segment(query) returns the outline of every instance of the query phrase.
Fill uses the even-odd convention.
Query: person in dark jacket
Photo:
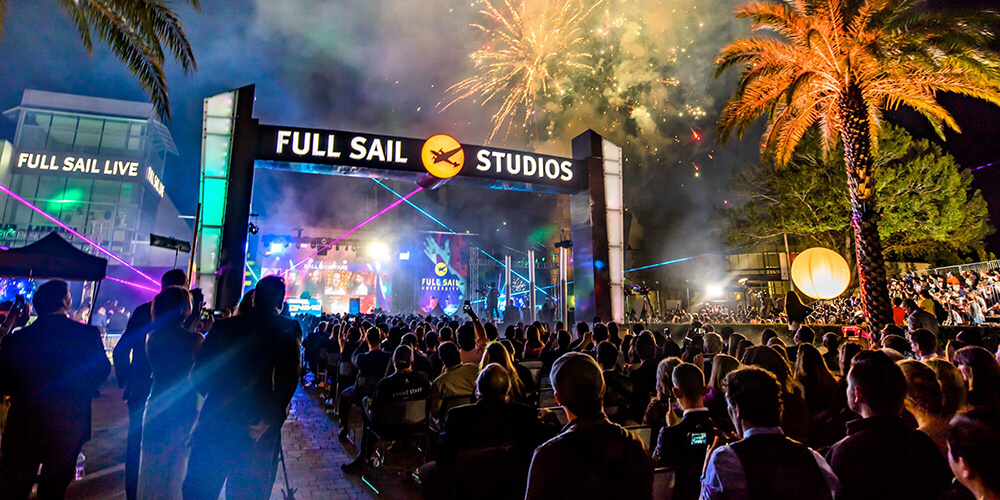
[[[108,376],[111,369],[97,328],[76,323],[67,316],[72,304],[67,283],[61,280],[50,280],[36,290],[32,301],[38,317],[34,323],[4,337],[0,345],[0,394],[11,395],[11,403],[3,435],[0,463],[0,497],[7,499],[24,499],[29,496],[40,464],[42,472],[38,478],[38,498],[63,498],[74,476],[77,458],[82,446],[91,438],[91,398]]]
[[[700,490],[700,478],[707,450],[716,437],[724,434],[713,421],[709,411],[704,404],[704,396],[706,392],[703,372],[695,365],[690,363],[683,363],[674,368],[672,374],[673,394],[683,411],[683,416],[679,422],[662,428],[658,437],[653,457],[657,467],[671,467],[675,472],[675,486],[673,498],[680,500],[699,498]]]
[[[480,498],[508,498],[523,495],[532,454],[535,447],[555,432],[547,433],[538,416],[538,411],[534,407],[510,401],[511,381],[505,368],[493,362],[482,371],[476,381],[477,403],[453,407],[448,413],[441,439],[437,460],[421,467],[420,477],[426,486],[427,498],[463,498],[473,494]]]
[[[358,371],[355,383],[342,391],[339,399],[340,441],[348,440],[349,420],[351,405],[360,405],[363,398],[371,395],[375,387],[384,377],[393,355],[381,349],[381,334],[377,328],[370,328],[367,333],[366,340],[368,350],[363,352],[359,349],[355,352],[352,361]]]
[[[555,399],[566,413],[569,421],[562,433],[537,448],[531,462],[525,499],[589,499],[624,498],[640,500],[652,498],[653,464],[639,437],[630,431],[609,421],[603,413],[602,401],[605,385],[600,366],[590,356],[580,353],[568,353],[559,358],[553,366],[552,377]]]
[[[739,500],[754,499],[817,500],[838,498],[839,482],[823,457],[798,442],[786,437],[779,426],[781,410],[781,384],[772,372],[756,366],[744,366],[728,374],[726,396],[729,414],[742,440],[716,448],[712,452],[702,480],[701,498],[705,500]]]
[[[854,357],[848,376],[847,396],[849,408],[863,418],[848,423],[848,436],[834,445],[827,454],[827,459],[843,485],[843,498],[863,500],[891,498],[922,499],[937,499],[948,486],[952,476],[947,462],[929,436],[907,425],[900,416],[903,410],[907,386],[906,379],[901,369],[882,351],[863,351]]]
[[[136,500],[144,413],[151,386],[151,370],[146,352],[146,341],[148,333],[154,328],[151,310],[152,302],[147,302],[137,307],[130,318],[124,332],[115,347],[113,354],[115,375],[119,388],[123,388],[123,398],[127,404],[129,423],[126,444],[125,467],[125,491],[127,500]],[[161,291],[173,286],[187,287],[187,277],[185,272],[179,269],[173,269],[164,273],[161,278]]]
[[[192,372],[192,379],[205,400],[192,435],[192,448],[183,489],[185,499],[216,499],[225,481],[227,497],[246,499],[269,498],[275,476],[281,427],[287,415],[287,408],[298,384],[300,367],[301,329],[298,322],[280,315],[285,295],[285,285],[281,277],[269,276],[258,281],[253,298],[253,307],[248,314],[221,320],[213,326],[197,355]]]
[[[606,388],[603,400],[604,409],[610,420],[617,423],[623,423],[628,417],[627,407],[632,400],[635,387],[634,381],[620,372],[617,365],[620,352],[616,346],[608,341],[602,341],[596,347],[596,358],[602,369]]]

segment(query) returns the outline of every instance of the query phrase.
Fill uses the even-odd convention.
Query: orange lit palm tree
[[[1000,58],[987,47],[994,37],[989,28],[997,17],[983,13],[965,18],[951,13],[946,16],[926,11],[922,0],[763,0],[747,2],[736,8],[735,16],[753,20],[753,30],[771,33],[737,40],[723,48],[716,61],[717,75],[736,65],[744,66],[738,86],[718,121],[723,139],[734,133],[741,136],[756,119],[766,115],[767,127],[762,139],[762,152],[774,155],[779,165],[787,163],[806,130],[817,125],[827,154],[842,144],[847,172],[862,302],[869,324],[878,328],[893,321],[878,230],[879,216],[873,186],[873,154],[877,149],[883,111],[906,106],[928,119],[940,136],[945,128],[960,131],[954,119],[937,101],[938,92],[955,93],[1000,104]]]
[[[106,43],[115,55],[125,63],[147,93],[159,117],[163,120],[170,120],[168,89],[164,72],[165,52],[169,52],[186,73],[196,70],[196,64],[192,49],[178,17],[172,8],[170,0],[57,0],[58,4],[65,10],[79,32],[82,42],[90,54],[93,49],[91,33],[95,33],[98,39]],[[2,26],[8,1],[0,0],[0,26]],[[199,0],[182,0],[195,8],[199,9]]]

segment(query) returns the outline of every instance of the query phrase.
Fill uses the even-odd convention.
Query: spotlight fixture
[[[572,248],[573,245],[572,240],[563,240],[555,243],[555,248]]]
[[[259,230],[259,226],[253,222],[248,223],[248,232],[253,235],[254,235],[258,234]]]

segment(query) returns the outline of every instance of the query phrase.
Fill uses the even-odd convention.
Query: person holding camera
[[[683,413],[681,420],[663,428],[659,434],[653,456],[657,467],[669,467],[675,470],[675,481],[674,498],[679,500],[698,499],[700,491],[700,475],[707,449],[716,437],[724,437],[723,433],[713,420],[703,401],[706,390],[703,372],[696,365],[689,363],[682,363],[673,369],[672,376],[673,386],[671,391]]]

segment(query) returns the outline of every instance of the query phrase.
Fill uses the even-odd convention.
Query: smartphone
[[[209,320],[212,316],[213,315],[213,311],[209,309],[205,308],[202,308],[200,314],[200,319],[201,321],[205,321]]]
[[[698,433],[688,433],[689,442],[691,446],[704,445],[708,444],[707,437],[707,433],[703,432]]]
[[[23,294],[19,294],[15,297],[14,304],[11,308],[18,311],[23,310],[26,305],[25,298]]]
[[[471,302],[467,300],[465,301],[464,302],[463,311],[466,313],[472,313],[472,309]]]

